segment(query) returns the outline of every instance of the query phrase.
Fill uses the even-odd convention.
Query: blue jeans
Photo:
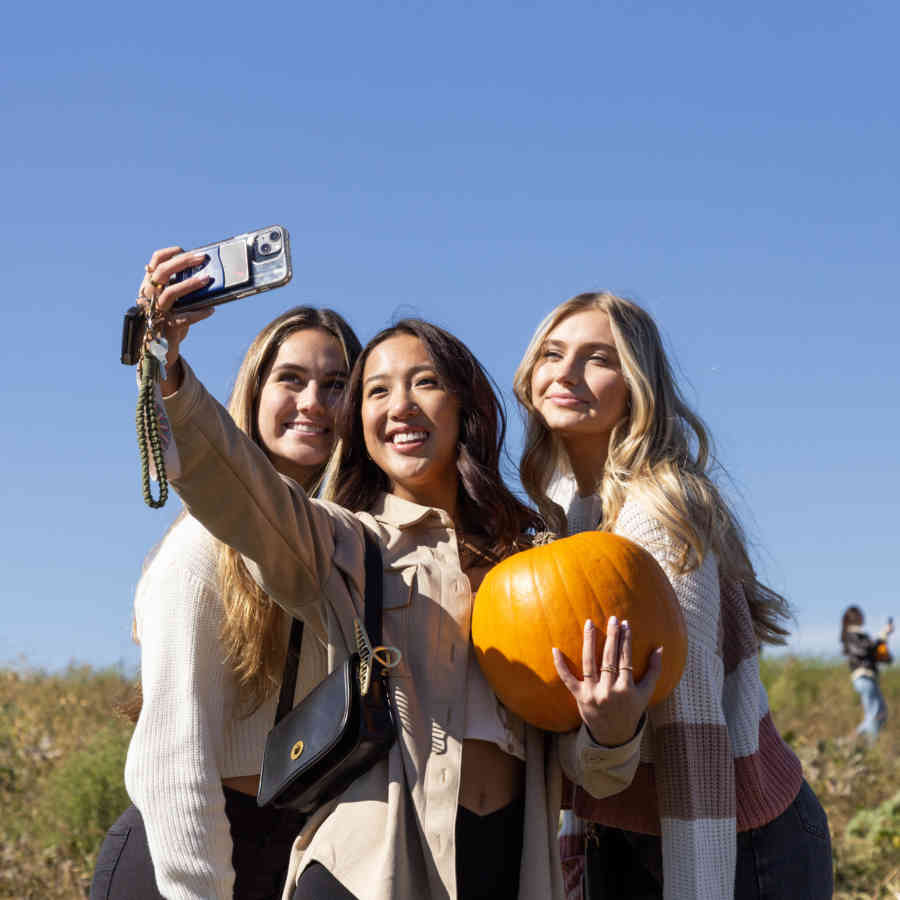
[[[830,836],[826,813],[805,780],[796,798],[780,816],[762,827],[737,833],[737,857],[735,875],[735,900],[829,900],[833,892],[833,872]],[[661,842],[659,837],[639,834],[593,824],[587,842],[585,896],[588,900],[663,900],[663,886]]]
[[[764,826],[739,833],[735,885],[735,900],[760,900],[780,898],[787,900],[828,900],[833,894],[833,867],[829,827],[826,814],[813,791],[804,780],[797,797],[783,814]]]
[[[874,678],[864,675],[859,675],[853,678],[853,686],[861,698],[864,714],[864,718],[856,730],[856,734],[866,736],[870,741],[874,741],[877,737],[887,718],[887,708],[878,683]]]

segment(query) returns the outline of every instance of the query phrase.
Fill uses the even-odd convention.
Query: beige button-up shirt
[[[297,877],[312,860],[321,863],[360,900],[456,900],[455,825],[460,780],[473,597],[467,577],[461,569],[454,523],[445,512],[384,494],[372,510],[353,514],[335,504],[309,499],[296,483],[279,476],[259,447],[245,436],[187,368],[181,389],[165,401],[182,465],[174,485],[189,509],[214,535],[243,553],[255,578],[273,599],[327,641],[329,670],[340,664],[354,647],[353,619],[363,619],[364,556],[363,527],[379,541],[384,563],[383,643],[400,648],[404,659],[390,677],[399,738],[386,758],[358,779],[341,796],[315,813],[294,843],[284,898],[289,900]],[[618,792],[631,782],[638,760],[640,731],[628,745],[610,749],[594,745],[584,727],[568,735],[550,735],[524,725],[526,756],[524,837],[519,900],[560,900],[564,897],[557,838],[562,771],[596,797]],[[508,728],[523,729],[521,721],[508,718]]]

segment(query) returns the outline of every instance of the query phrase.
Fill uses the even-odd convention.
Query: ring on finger
[[[618,667],[619,671],[629,671],[633,672],[633,666],[621,665]]]
[[[623,668],[625,667],[620,667],[609,665],[601,665],[601,671],[610,673],[615,674],[619,671],[619,668]]]
[[[166,283],[162,282],[157,282],[150,276],[148,280],[151,285],[159,291],[162,291],[166,287]]]

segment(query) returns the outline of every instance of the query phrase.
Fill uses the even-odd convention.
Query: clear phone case
[[[289,234],[285,226],[275,225],[245,233],[195,249],[189,252],[206,252],[208,258],[206,264],[180,272],[173,280],[179,282],[203,273],[213,276],[210,284],[179,299],[173,304],[173,309],[180,310],[200,309],[236,300],[249,295],[282,286],[288,282],[292,275]]]

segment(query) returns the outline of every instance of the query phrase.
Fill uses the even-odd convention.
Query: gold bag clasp
[[[291,760],[295,760],[299,758],[303,751],[304,747],[304,743],[302,740],[298,740],[291,748],[290,756]]]

